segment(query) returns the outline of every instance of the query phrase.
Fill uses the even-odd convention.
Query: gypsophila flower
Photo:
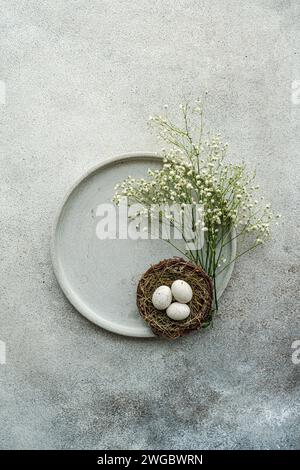
[[[240,241],[237,257],[265,242],[270,236],[270,225],[275,217],[269,204],[261,205],[264,198],[256,195],[259,187],[254,181],[255,175],[248,173],[244,164],[226,163],[225,158],[229,143],[221,143],[220,134],[204,134],[203,125],[203,109],[201,100],[197,100],[195,107],[185,103],[180,105],[184,125],[179,126],[167,118],[159,115],[149,117],[150,123],[158,129],[158,135],[170,147],[162,150],[163,161],[161,170],[148,170],[148,179],[135,179],[130,176],[121,184],[116,185],[114,201],[118,205],[123,196],[127,196],[129,203],[138,202],[146,207],[146,212],[151,210],[152,205],[179,203],[182,209],[188,204],[201,205],[201,221],[196,221],[193,228],[205,237],[205,246],[196,252],[188,251],[186,256],[203,267],[213,279],[228,266],[222,253],[226,245],[234,238]],[[162,211],[166,219],[172,220],[172,216],[166,212]],[[249,239],[250,246],[246,245]],[[216,290],[215,299],[217,308]],[[276,218],[280,218],[279,213]]]

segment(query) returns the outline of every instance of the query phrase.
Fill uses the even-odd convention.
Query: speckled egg
[[[183,280],[177,280],[173,282],[171,287],[171,291],[176,301],[182,303],[187,303],[191,301],[193,294],[191,286],[186,282]]]
[[[177,302],[173,302],[167,309],[166,312],[169,318],[177,321],[186,319],[190,314],[190,309],[188,305],[181,303]]]
[[[155,308],[159,310],[163,310],[167,308],[168,308],[172,301],[172,294],[171,290],[168,286],[162,285],[155,290],[152,296],[152,302]]]

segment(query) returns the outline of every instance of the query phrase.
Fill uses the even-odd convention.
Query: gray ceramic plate
[[[149,265],[179,254],[175,249],[171,249],[169,244],[161,240],[99,240],[96,235],[96,226],[99,220],[95,215],[98,204],[111,201],[115,185],[130,175],[134,177],[145,177],[149,168],[160,168],[162,159],[155,154],[143,153],[135,153],[114,158],[94,168],[74,185],[64,200],[54,224],[51,245],[52,262],[57,279],[67,298],[80,313],[96,324],[110,331],[124,335],[139,337],[154,337],[153,333],[140,317],[136,307],[136,289],[139,278]],[[220,296],[227,285],[231,275],[234,262],[219,277],[218,291]],[[227,245],[226,259],[234,259],[236,247],[234,242]]]

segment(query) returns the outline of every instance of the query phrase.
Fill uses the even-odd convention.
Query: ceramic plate
[[[77,310],[92,322],[110,331],[124,335],[138,337],[151,337],[155,336],[139,315],[136,305],[136,289],[139,278],[148,267],[162,259],[180,254],[166,242],[161,240],[99,240],[96,235],[96,228],[99,218],[95,213],[99,204],[111,202],[115,185],[130,175],[134,177],[146,177],[148,168],[160,168],[162,159],[155,154],[138,153],[116,157],[94,168],[72,187],[64,200],[54,224],[51,245],[51,252],[54,269],[57,279],[65,295]],[[226,287],[231,275],[233,267],[233,262],[220,276],[218,287],[219,297]],[[234,242],[227,245],[226,259],[233,259],[236,248]]]

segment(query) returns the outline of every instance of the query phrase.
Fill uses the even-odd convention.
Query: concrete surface
[[[299,448],[299,388],[300,365],[292,364],[292,341],[300,339],[299,316],[299,167],[300,105],[291,101],[292,81],[300,79],[299,56],[299,30],[300,6],[298,0],[179,0],[73,1],[51,0],[43,1],[1,0],[1,80],[6,84],[6,104],[0,104],[1,156],[1,234],[0,339],[6,343],[7,363],[0,365],[0,447],[4,449],[116,448],[190,449]],[[210,92],[207,108],[207,124],[220,130],[230,143],[231,160],[245,160],[251,167],[257,166],[257,174],[267,198],[284,217],[270,245],[237,262],[232,281],[221,302],[221,312],[211,330],[175,343],[130,339],[108,333],[86,321],[68,304],[54,278],[49,255],[49,233],[54,214],[68,186],[90,167],[115,154],[138,150],[152,151],[161,148],[146,126],[148,115],[159,111],[164,103],[177,105],[184,95],[195,97],[206,88]]]

